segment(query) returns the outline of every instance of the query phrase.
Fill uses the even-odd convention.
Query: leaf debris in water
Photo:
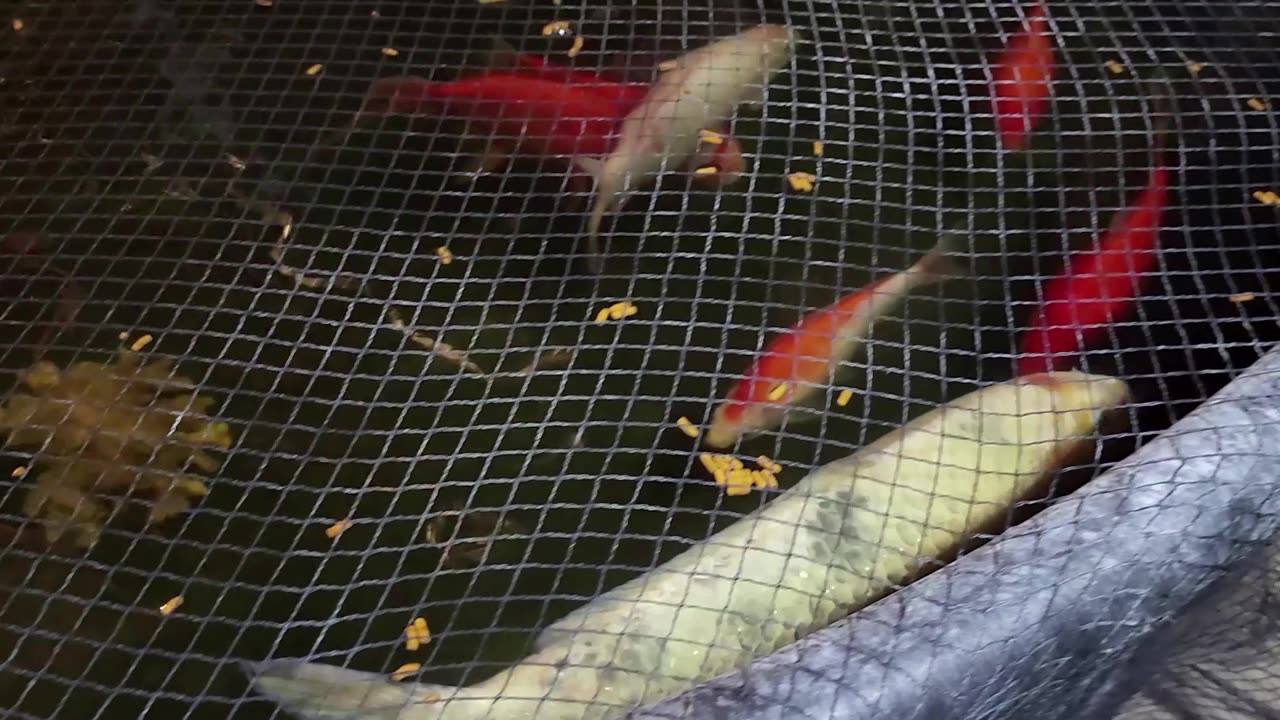
[[[469,359],[464,351],[458,349],[449,344],[422,333],[417,332],[410,328],[396,308],[388,308],[386,313],[393,327],[401,332],[407,338],[430,353],[448,361],[454,364],[464,371],[487,378],[487,373],[478,365]]]
[[[22,504],[28,517],[43,521],[48,542],[54,543],[71,530],[81,548],[94,547],[105,525],[132,492],[154,495],[147,524],[159,523],[190,510],[193,499],[209,492],[201,478],[187,469],[214,473],[222,464],[205,450],[228,450],[233,438],[227,425],[209,418],[212,399],[196,393],[193,380],[173,373],[172,362],[164,360],[143,364],[134,352],[122,351],[112,363],[80,362],[64,369],[46,361],[36,362],[21,375],[27,391],[14,393],[0,409],[0,433],[7,433],[8,446],[43,448],[32,465],[35,479]]]

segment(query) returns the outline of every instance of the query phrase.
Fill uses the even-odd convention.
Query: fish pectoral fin
[[[289,660],[276,660],[257,663],[244,663],[244,668],[257,690],[290,712],[310,720],[394,720],[423,705],[414,702],[415,684],[394,684],[382,675],[346,669],[330,665]]]
[[[605,162],[601,158],[585,157],[575,157],[572,162],[574,167],[593,178],[597,185],[601,182],[604,172]]]

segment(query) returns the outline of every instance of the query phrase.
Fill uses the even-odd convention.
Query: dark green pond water
[[[1160,63],[1188,93],[1198,88],[1175,53],[1098,45],[1097,33],[1127,38],[1123,17],[1065,19],[1062,58],[1073,70],[1030,156],[999,156],[986,101],[983,60],[1015,26],[1012,13],[942,20],[926,3],[800,6],[770,17],[732,6],[672,8],[379,3],[236,2],[170,4],[8,3],[25,27],[4,40],[0,132],[11,156],[0,164],[2,228],[42,231],[55,251],[48,263],[76,276],[89,300],[48,356],[59,363],[109,357],[121,332],[155,335],[147,353],[172,358],[212,396],[238,440],[197,511],[143,533],[138,513],[113,524],[90,556],[3,550],[1,635],[15,649],[0,675],[0,704],[38,718],[266,718],[272,706],[247,694],[236,660],[329,653],[327,661],[378,672],[419,660],[436,682],[474,681],[523,656],[538,629],[600,592],[642,572],[768,500],[767,493],[727,499],[702,468],[675,418],[705,419],[765,339],[812,309],[915,261],[944,225],[970,223],[976,277],[921,292],[882,324],[851,377],[867,393],[741,445],[742,458],[766,454],[783,464],[782,487],[944,400],[1009,375],[1016,327],[1035,302],[1033,278],[1053,273],[1064,248],[1085,245],[1145,176],[1141,76]],[[472,183],[446,182],[457,142],[432,121],[395,119],[355,133],[342,148],[308,159],[310,144],[347,120],[371,80],[397,74],[454,74],[489,37],[562,58],[568,42],[539,35],[551,19],[572,20],[588,40],[578,66],[634,64],[638,76],[681,49],[766,19],[795,23],[813,40],[772,87],[763,111],[744,111],[733,129],[749,155],[745,179],[720,193],[692,187],[676,175],[635,196],[613,224],[604,276],[588,277],[580,258],[582,215],[558,211],[560,176],[527,163]],[[456,507],[503,513],[514,536],[496,543],[482,567],[449,568],[423,534],[429,517]],[[279,232],[228,197],[228,188],[286,206],[296,219],[286,261],[316,274],[340,270],[366,279],[367,293],[300,288],[278,273],[268,251]],[[58,284],[6,267],[3,368],[11,373],[31,363],[36,315]],[[1121,367],[1154,412],[1147,428],[1169,423],[1171,401],[1194,403],[1207,393],[1189,349],[1181,365]],[[508,373],[487,384],[422,351],[383,320],[391,301],[419,328],[469,352],[485,369]],[[1214,373],[1247,365],[1265,332],[1256,324],[1227,326]],[[437,638],[422,653],[406,653],[399,633],[417,615],[427,618]],[[541,351],[573,349],[569,366],[517,375]],[[1257,274],[1199,294],[1220,306],[1230,292],[1266,290]],[[641,311],[622,323],[593,323],[597,310],[626,299]],[[19,522],[24,481],[7,481],[3,519]],[[786,176],[800,170],[820,177],[811,195],[788,190]],[[1113,77],[1101,64],[1121,51],[1130,72]],[[323,531],[345,516],[355,524],[335,543]],[[1,478],[31,459],[14,451],[4,456]],[[167,619],[155,610],[176,594],[186,603]],[[434,251],[447,243],[457,260],[443,266]],[[1160,309],[1142,317],[1159,337]],[[1096,361],[1114,372],[1119,355]]]

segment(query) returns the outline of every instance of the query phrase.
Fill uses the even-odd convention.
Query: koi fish
[[[1002,143],[1006,148],[1017,151],[1024,147],[1030,134],[1048,106],[1054,71],[1054,45],[1048,25],[1046,8],[1042,2],[1037,2],[1025,28],[1011,40],[997,64],[992,88],[993,106]]]
[[[769,80],[788,61],[799,38],[798,32],[785,26],[762,25],[689,52],[678,60],[674,68],[660,75],[643,101],[624,118],[618,143],[604,159],[586,156],[575,159],[576,165],[595,179],[596,197],[586,233],[593,256],[599,258],[599,230],[605,214],[620,204],[624,196],[667,166],[699,165],[714,154],[715,150],[700,150],[703,130],[724,131],[734,109],[745,103],[761,103]]]
[[[391,682],[386,676],[293,659],[244,664],[255,688],[296,716],[313,720],[347,718],[401,720],[616,720],[635,708],[668,699],[706,680],[737,669],[877,600],[955,556],[960,548],[984,532],[999,532],[1011,507],[1042,494],[1052,472],[1092,447],[1103,422],[1116,416],[1130,396],[1124,381],[1105,376],[1072,373],[1023,377],[985,387],[937,408],[845,458],[820,467],[771,502],[657,568],[593,600],[544,629],[530,657],[488,679],[467,687]]]
[[[1145,277],[1158,259],[1158,241],[1169,188],[1169,170],[1163,159],[1165,139],[1169,122],[1168,100],[1163,100],[1156,124],[1153,155],[1156,159],[1147,185],[1132,204],[1115,217],[1105,236],[1094,250],[1077,256],[1063,272],[1053,278],[1044,289],[1044,302],[1031,319],[1022,341],[1017,365],[1020,375],[1064,369],[1071,365],[1076,354],[1096,341],[1114,321],[1134,306]]]
[[[839,365],[864,346],[875,322],[893,309],[911,292],[965,272],[949,248],[954,236],[947,233],[928,254],[906,270],[884,277],[828,306],[812,312],[791,328],[768,343],[743,380],[737,383],[714,412],[710,427],[704,435],[704,444],[713,448],[727,447],[740,437],[778,425],[792,408],[806,404],[829,382]]]

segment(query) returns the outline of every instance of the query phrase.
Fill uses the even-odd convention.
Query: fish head
[[[703,436],[705,445],[714,449],[722,449],[732,446],[737,440],[750,437],[778,423],[785,412],[784,408],[772,404],[746,401],[728,400],[717,407],[713,414],[709,427]]]

